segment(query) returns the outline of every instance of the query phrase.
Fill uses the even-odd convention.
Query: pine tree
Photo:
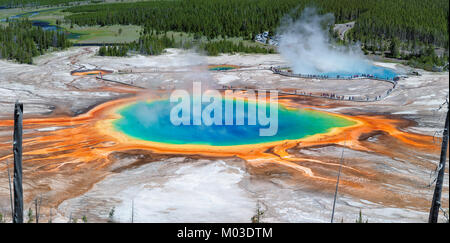
[[[389,47],[391,57],[397,58],[400,54],[399,45],[399,40],[396,38],[395,38],[391,41],[390,45],[390,49]]]

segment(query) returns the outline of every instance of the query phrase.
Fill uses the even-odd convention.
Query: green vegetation
[[[429,46],[428,47],[428,48],[421,52],[417,54],[412,54],[404,58],[408,60],[407,64],[412,67],[424,69],[430,71],[439,71],[448,70],[448,60],[448,56],[444,55],[445,56],[439,57],[437,56],[433,47]],[[438,70],[440,66],[443,70]],[[447,65],[445,68],[443,68],[446,63]]]
[[[44,54],[47,50],[60,50],[68,47],[72,44],[66,39],[65,33],[58,31],[45,31],[41,28],[32,26],[32,23],[28,20],[22,20],[20,21],[9,22],[8,26],[0,26],[0,58],[11,60],[15,60],[22,63],[32,64],[32,57]]]
[[[109,211],[108,216],[108,221],[106,222],[110,223],[114,223],[114,217],[115,211],[115,207],[114,207]]]
[[[448,60],[447,56],[440,55],[439,59],[427,55],[426,50],[432,47],[440,47],[445,48],[444,53],[448,53],[448,18],[449,2],[444,0],[432,0],[424,2],[420,0],[279,0],[276,5],[270,0],[230,0],[226,1],[218,0],[176,0],[174,1],[158,1],[77,6],[63,10],[74,14],[64,17],[67,23],[85,26],[99,25],[106,26],[117,24],[125,25],[130,24],[143,26],[143,35],[155,32],[165,33],[169,31],[190,33],[198,38],[204,36],[208,40],[218,40],[218,42],[204,43],[202,48],[207,50],[208,54],[215,55],[221,52],[272,52],[261,48],[251,48],[247,45],[234,44],[224,41],[231,37],[236,37],[246,40],[252,40],[255,34],[268,30],[271,36],[275,33],[283,17],[288,14],[297,18],[305,7],[313,6],[318,8],[320,14],[333,12],[336,23],[343,23],[351,21],[356,21],[355,27],[347,32],[344,43],[362,42],[363,51],[367,54],[372,53],[385,54],[390,57],[406,59],[411,60],[411,65],[422,66],[437,66],[442,62]]]
[[[140,35],[141,30],[141,26],[129,25],[125,25],[99,26],[72,26],[65,24],[60,25],[66,30],[70,32],[72,36],[77,36],[77,38],[72,40],[78,43],[119,43],[132,42],[138,40]]]
[[[128,46],[124,45],[119,45],[121,46],[103,46],[99,48],[98,55],[103,56],[126,56],[128,51]]]
[[[253,223],[261,223],[262,216],[264,215],[264,211],[262,210],[261,209],[259,202],[257,204],[257,208],[254,216],[252,216],[251,221]]]
[[[400,55],[400,46],[399,48],[400,43],[398,39],[399,38],[393,38],[391,41],[389,49],[390,51],[390,56],[396,58],[398,58]]]
[[[74,2],[82,2],[82,0],[32,0],[0,0],[0,6],[11,8],[14,7],[37,6],[46,6],[65,5],[69,5],[69,3]],[[84,1],[87,2],[92,2],[90,1]]]
[[[444,0],[431,0],[426,2],[419,0],[381,0],[377,1],[367,0],[279,0],[276,5],[270,0],[230,0],[226,1],[218,0],[186,0],[184,1],[157,1],[130,3],[120,3],[96,5],[86,5],[68,8],[64,10],[75,14],[65,17],[68,21],[80,25],[99,25],[128,24],[143,25],[147,30],[154,29],[161,31],[176,31],[201,34],[210,38],[237,36],[251,39],[254,34],[269,30],[273,34],[280,23],[280,19],[287,14],[298,16],[305,6],[316,6],[320,13],[334,12],[337,22],[343,22],[357,20],[355,27],[349,38],[361,40],[367,38],[372,40],[380,38],[389,39],[396,37],[402,41],[415,40],[420,42],[442,46],[448,46],[447,23],[449,4]]]
[[[200,47],[207,52],[208,55],[215,56],[219,54],[220,53],[233,53],[237,52],[250,53],[274,53],[274,50],[269,48],[262,47],[256,46],[248,46],[244,45],[241,41],[238,45],[233,42],[228,40],[221,40],[219,41],[214,41],[203,43]]]
[[[273,2],[266,0],[261,1],[237,0],[222,1],[214,0],[191,0],[187,1],[158,1],[130,3],[104,4],[100,6],[90,5],[75,7],[64,10],[76,14],[66,17],[67,20],[78,25],[93,25],[132,24],[145,26],[148,31],[154,29],[158,31],[167,31],[171,30],[180,32],[197,33],[212,38],[219,36],[245,36],[249,37],[252,33],[260,32],[270,27],[275,27],[281,14],[270,14],[270,12],[279,13],[286,13],[297,4],[298,1],[289,1],[289,4],[273,4]]]
[[[156,35],[142,35],[137,42],[133,43],[131,49],[135,50],[142,54],[151,55],[158,55],[162,53],[166,48],[176,47],[176,43],[172,35],[172,38],[167,37],[167,35],[160,37]]]
[[[27,217],[28,217],[27,223],[31,223],[35,220],[34,217],[33,212],[31,208],[30,207],[27,213]]]
[[[426,2],[418,0],[383,0],[379,1],[371,1],[369,9],[356,20],[355,28],[350,31],[348,38],[354,40],[359,40],[366,43],[370,41],[374,44],[381,41],[396,38],[403,42],[407,42],[416,41],[420,43],[431,44],[444,47],[448,45],[448,30],[447,25],[449,6],[449,2],[442,0],[431,0]]]
[[[39,0],[40,5],[66,4],[72,2],[70,7],[43,12],[30,18],[34,20],[46,21],[62,27],[65,31],[72,33],[68,36],[78,43],[127,43],[128,49],[144,54],[155,55],[162,53],[161,48],[175,47],[188,48],[195,46],[210,55],[239,52],[252,53],[273,53],[275,48],[253,42],[254,36],[268,30],[270,35],[274,35],[283,18],[287,15],[297,18],[305,7],[317,7],[319,14],[334,13],[336,23],[356,22],[355,27],[346,32],[344,41],[336,40],[342,44],[360,43],[365,54],[374,54],[406,60],[409,65],[430,70],[444,67],[448,60],[448,20],[449,2],[444,0],[425,1],[419,0],[280,0],[275,4],[270,0],[161,0],[134,2],[106,3],[102,1],[83,1],[92,4],[79,4],[80,1],[62,0]],[[35,0],[0,0],[0,6],[10,4],[26,4],[35,3]],[[169,32],[174,36],[169,43],[163,39]],[[124,53],[111,51],[107,52],[116,56]],[[429,50],[439,48],[437,52]]]
[[[359,216],[358,218],[357,218],[355,222],[358,223],[368,223],[368,219],[365,220],[367,221],[364,221],[362,216],[362,212],[360,209]]]
[[[283,17],[289,14],[294,17],[298,17],[304,8],[310,6],[317,7],[320,14],[332,12],[334,14],[336,23],[343,23],[356,20],[355,28],[347,32],[344,43],[361,42],[364,53],[376,52],[387,53],[391,57],[407,59],[415,59],[410,62],[423,64],[433,59],[432,66],[437,65],[436,58],[425,57],[425,50],[430,46],[448,48],[447,24],[449,5],[446,0],[432,0],[424,2],[420,0],[381,0],[377,1],[367,0],[279,0],[276,5],[270,0],[230,0],[226,1],[216,0],[189,0],[181,1],[174,1],[158,1],[78,6],[63,10],[74,14],[65,17],[66,22],[78,25],[95,25],[106,26],[116,24],[126,25],[130,24],[143,26],[143,35],[155,32],[165,33],[169,31],[192,33],[195,39],[205,36],[209,41],[218,39],[218,42],[205,43],[201,46],[211,55],[215,55],[221,52],[257,52],[266,53],[272,51],[262,48],[254,48],[238,43],[232,44],[226,40],[231,37],[238,37],[244,40],[252,40],[255,34],[268,30],[273,36]],[[442,61],[449,58],[441,57]]]
[[[0,9],[0,19],[5,19],[9,17],[24,13],[25,9],[15,8],[13,9]]]
[[[113,46],[101,46],[98,52],[98,55],[103,56],[126,56],[130,50],[146,55],[160,55],[166,48],[181,47],[175,43],[173,36],[169,38],[165,35],[161,37],[156,35],[144,35],[139,38],[139,40],[128,44],[124,43],[119,45]]]
[[[63,8],[50,8],[43,10],[39,10],[37,15],[29,16],[25,15],[24,17],[26,17],[31,21],[44,21],[54,25],[61,25],[64,19],[64,16],[69,14],[65,12],[62,12]]]
[[[70,15],[66,12],[62,12],[63,7],[41,7],[36,9],[28,7],[26,8],[0,9],[0,19],[5,19],[5,20],[14,16],[17,17],[18,15],[22,18],[28,18],[31,22],[36,20],[49,22],[51,24],[56,24],[61,23],[64,18],[64,15]]]
[[[0,0],[0,7],[6,7],[10,8],[17,7],[29,7],[50,6],[68,6],[84,4],[88,3],[93,4],[103,3],[108,2],[105,0]],[[116,2],[133,1],[146,1],[144,0],[115,0]]]
[[[263,47],[256,45],[246,45],[241,41],[237,44],[230,40],[205,41],[181,39],[177,42],[173,34],[169,38],[167,34],[162,35],[157,35],[154,33],[141,36],[138,41],[126,44],[125,43],[115,46],[103,46],[98,50],[98,55],[103,56],[126,56],[128,51],[132,51],[146,55],[159,55],[163,53],[165,48],[179,48],[188,49],[194,47],[196,47],[204,51],[210,56],[214,56],[220,53],[234,53],[238,52],[249,53],[274,53],[274,50],[269,48]]]

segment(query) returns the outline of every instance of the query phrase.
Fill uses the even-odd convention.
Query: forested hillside
[[[426,1],[404,0],[392,0],[390,1],[372,1],[371,10],[367,11],[358,18],[356,22],[355,28],[351,33],[349,37],[358,40],[374,40],[386,38],[392,39],[394,37],[402,41],[427,43],[443,47],[448,47],[448,20],[449,2],[440,0]]]
[[[355,27],[346,32],[344,41],[336,39],[344,44],[359,42],[365,54],[376,54],[408,60],[412,66],[431,68],[435,66],[444,66],[448,61],[448,20],[449,2],[444,0],[314,0],[156,0],[152,1],[98,4],[87,4],[69,7],[63,10],[68,15],[64,17],[65,24],[84,26],[126,25],[131,24],[143,27],[138,42],[127,44],[130,49],[153,56],[168,47],[179,47],[184,48],[195,45],[213,55],[224,52],[247,52],[266,53],[274,51],[260,46],[251,46],[249,41],[242,40],[254,40],[256,34],[269,30],[269,35],[273,36],[285,16],[298,17],[305,7],[316,7],[320,14],[334,13],[336,23],[356,22]],[[66,0],[0,0],[0,6],[10,4],[63,4],[80,1]],[[196,40],[169,42],[161,36],[169,31],[189,34],[185,36],[194,36]],[[123,55],[123,51],[117,51],[111,48],[104,52],[105,55]],[[434,52],[439,47],[439,56]],[[98,3],[102,1],[90,1]]]
[[[275,2],[271,0],[177,0],[173,1],[156,1],[132,3],[121,3],[101,5],[87,5],[74,7],[64,10],[75,14],[66,17],[66,20],[79,25],[94,25],[131,24],[144,25],[147,32],[153,29],[161,31],[178,31],[196,33],[212,38],[219,37],[243,37],[251,40],[254,35],[268,29],[273,33],[279,25],[281,18],[287,14],[298,15],[305,6],[314,6],[318,8],[320,13],[330,12],[335,14],[336,22],[343,22],[356,20],[356,25],[350,37],[356,40],[368,39],[391,39],[395,37],[403,41],[417,41],[423,43],[446,47],[448,46],[447,26],[449,3],[445,0],[432,0],[426,1],[416,0],[279,0]]]
[[[21,63],[32,64],[32,57],[44,54],[48,49],[63,49],[71,45],[63,32],[55,31],[45,31],[39,27],[34,27],[30,21],[26,20],[19,21],[11,22],[6,26],[0,26],[0,59],[16,60]]]

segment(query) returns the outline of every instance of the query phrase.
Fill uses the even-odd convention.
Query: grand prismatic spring
[[[233,112],[236,108],[236,100],[234,103],[234,109],[230,111],[226,111],[225,102],[222,101],[223,120],[222,125],[182,125],[176,126],[171,123],[170,118],[170,112],[175,105],[166,99],[148,102],[138,102],[122,109],[119,113],[122,117],[114,122],[115,128],[132,137],[144,140],[163,143],[174,144],[190,144],[220,146],[228,146],[250,144],[254,144],[287,140],[294,140],[321,133],[326,133],[333,128],[353,125],[356,123],[341,117],[311,110],[286,109],[283,105],[278,107],[278,130],[275,136],[260,136],[259,131],[261,125],[248,125],[248,102],[245,103],[245,111],[244,118],[247,122],[246,125],[236,125],[236,118]],[[234,120],[233,125],[225,125],[226,112],[231,112]],[[193,124],[192,117],[190,124]],[[206,107],[205,102],[202,107]]]
[[[25,134],[24,143],[24,162],[36,176],[43,175],[73,173],[87,173],[93,176],[83,179],[82,183],[67,190],[73,193],[82,193],[91,183],[101,180],[104,171],[116,161],[111,155],[120,152],[131,152],[139,150],[143,154],[147,153],[154,157],[158,158],[157,154],[172,156],[178,154],[219,157],[237,156],[247,161],[247,166],[252,173],[276,173],[282,171],[291,174],[300,181],[309,181],[309,186],[327,188],[336,182],[334,171],[338,168],[339,163],[294,153],[289,150],[293,148],[302,149],[312,147],[333,145],[344,146],[351,149],[384,154],[392,153],[389,148],[403,143],[406,149],[437,151],[438,148],[431,137],[401,131],[397,127],[406,125],[405,121],[379,116],[348,116],[316,110],[312,106],[300,107],[295,101],[296,97],[290,96],[280,97],[279,126],[279,134],[271,138],[261,139],[255,135],[253,129],[246,126],[247,132],[243,134],[242,129],[236,126],[210,127],[183,127],[173,128],[167,119],[167,108],[169,104],[166,98],[145,96],[131,98],[114,100],[97,106],[86,113],[73,117],[38,118],[24,120],[25,129],[31,129],[35,132]],[[351,176],[342,180],[342,190],[349,194],[373,200],[382,200],[389,204],[402,205],[406,202],[380,187],[380,175],[372,169],[361,168],[357,165],[347,164],[342,169]],[[369,134],[386,136],[391,138],[375,145],[363,139]],[[0,122],[0,127],[12,127],[13,121],[4,120]],[[69,194],[62,194],[55,198],[55,203],[67,198]],[[4,149],[9,146],[8,140],[3,140],[1,145]],[[145,116],[160,110],[157,116]],[[9,154],[0,158],[2,160],[12,158]],[[50,126],[59,128],[54,130],[44,130]],[[350,177],[365,178],[367,180],[354,180]],[[227,132],[225,136],[217,135],[221,132]],[[200,135],[198,129],[205,129]]]

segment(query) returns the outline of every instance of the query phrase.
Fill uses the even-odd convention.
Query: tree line
[[[410,54],[408,57],[404,58],[408,60],[407,64],[412,67],[419,68],[429,71],[448,71],[449,67],[448,66],[448,55],[446,54],[442,56],[437,56],[435,52],[433,47],[429,46],[429,47],[425,49],[419,54]],[[440,67],[444,68],[442,70],[438,70],[439,66]]]
[[[0,0],[0,8],[2,7],[7,8],[28,7],[32,7],[53,6],[62,6],[79,5],[83,3],[89,3],[93,4],[98,3],[103,3],[107,0]],[[116,0],[116,2],[123,2],[123,0]]]
[[[98,55],[103,56],[126,56],[129,51],[145,55],[159,55],[163,53],[166,48],[180,48],[185,49],[196,48],[205,52],[207,55],[214,56],[220,53],[274,53],[274,49],[264,47],[255,45],[246,45],[242,42],[238,42],[238,44],[229,40],[207,41],[191,40],[191,41],[183,39],[176,41],[173,35],[169,37],[166,33],[162,35],[158,34],[155,31],[148,34],[142,34],[138,40],[130,43],[124,43],[114,46],[101,46],[98,52]]]
[[[45,6],[64,5],[68,5],[69,3],[76,2],[82,2],[82,0],[0,0],[0,7],[14,8],[15,7],[26,7]],[[86,2],[94,2],[92,1],[83,1]]]
[[[101,56],[126,56],[128,52],[129,48],[128,45],[121,45],[119,46],[102,46],[99,48],[98,55]]]
[[[9,22],[7,26],[0,26],[0,59],[14,60],[20,63],[32,64],[32,58],[36,56],[44,54],[47,50],[60,50],[68,47],[72,45],[66,38],[65,33],[61,31],[46,31],[41,28],[32,25],[31,21],[26,19],[22,20]]]
[[[254,46],[244,45],[242,41],[237,44],[231,41],[227,40],[220,40],[218,41],[213,41],[202,43],[200,46],[201,49],[206,51],[207,54],[211,56],[215,56],[219,54],[220,53],[263,53],[261,54],[275,53],[274,49],[257,46],[256,45]]]
[[[144,26],[144,30],[176,31],[200,34],[211,39],[219,37],[241,37],[252,40],[255,34],[268,30],[274,34],[282,18],[286,15],[299,16],[304,8],[308,6],[314,6],[318,8],[320,13],[333,13],[337,23],[357,20],[350,36],[351,40],[374,39],[380,38],[388,40],[396,38],[402,41],[417,41],[423,43],[446,47],[448,46],[447,24],[449,5],[447,0],[376,0],[279,0],[275,3],[271,0],[183,0],[157,1],[76,6],[63,10],[74,14],[65,17],[66,21],[80,25],[93,25],[132,24]]]

